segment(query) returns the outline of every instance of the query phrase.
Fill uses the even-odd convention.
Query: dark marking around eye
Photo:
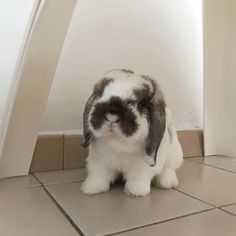
[[[89,98],[85,106],[84,112],[83,115],[83,125],[84,139],[82,144],[85,148],[86,147],[91,143],[94,138],[94,137],[90,129],[89,128],[88,120],[91,109],[95,100],[103,95],[104,90],[106,86],[114,81],[112,78],[104,78],[98,82],[94,87],[92,95]]]
[[[137,107],[140,114],[147,114],[149,109],[149,107],[148,109],[149,103],[152,99],[152,98],[149,86],[147,84],[143,84],[142,87],[134,90],[134,95],[135,95],[138,106]]]
[[[126,104],[131,106],[135,106],[135,101],[130,99],[129,98],[126,102]]]

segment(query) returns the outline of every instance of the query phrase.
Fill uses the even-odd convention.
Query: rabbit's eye
[[[145,106],[147,103],[148,102],[144,99],[140,101],[139,101],[138,105],[141,106]]]
[[[135,105],[135,101],[133,100],[127,100],[126,103],[127,105],[134,106]]]
[[[148,97],[145,98],[139,101],[138,106],[144,106],[144,107],[148,105],[151,99],[152,98],[148,96]]]

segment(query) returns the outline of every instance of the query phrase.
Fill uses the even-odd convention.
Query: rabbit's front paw
[[[86,179],[83,184],[82,183],[81,189],[84,194],[90,194],[88,195],[99,193],[108,191],[110,187],[110,183],[107,183],[106,181],[95,179]]]
[[[143,196],[147,195],[150,191],[150,183],[140,182],[127,182],[125,186],[125,187],[124,191],[128,194],[134,196]]]

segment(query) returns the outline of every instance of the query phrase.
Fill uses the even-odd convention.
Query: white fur
[[[147,160],[151,160],[149,156],[146,156],[145,147],[145,141],[148,134],[148,123],[134,108],[134,112],[136,113],[139,125],[138,131],[130,137],[126,137],[121,131],[118,125],[113,127],[111,132],[111,124],[108,122],[104,124],[100,130],[94,130],[91,125],[89,126],[96,138],[89,146],[89,155],[87,159],[87,164],[88,176],[82,186],[83,193],[88,194],[93,194],[108,191],[112,182],[114,182],[118,174],[122,173],[125,181],[125,192],[134,196],[144,196],[150,192],[151,182],[153,181],[154,185],[163,188],[170,188],[178,186],[178,182],[175,171],[181,165],[183,156],[181,147],[177,137],[176,131],[173,125],[170,111],[166,107],[166,129],[157,154],[156,161],[156,165],[152,167],[147,164]],[[134,88],[139,87],[143,80],[137,77],[131,80],[127,80],[127,76],[134,76],[136,75],[119,72],[111,74],[113,78],[119,77],[119,82],[110,84],[105,88],[104,95],[99,99],[104,101],[114,94],[122,98],[129,98],[133,96],[132,92]],[[172,138],[169,136],[172,132]],[[108,117],[112,120],[114,118]]]

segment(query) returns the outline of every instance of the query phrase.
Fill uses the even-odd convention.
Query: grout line
[[[180,190],[176,189],[175,190],[184,194],[195,199],[200,201],[213,207],[213,208],[210,209],[216,209],[221,210],[230,214],[234,216],[236,216],[234,213],[230,212],[226,211],[228,210],[221,209],[224,207],[236,205],[236,203],[232,203],[224,205],[218,206],[216,206],[210,203],[204,201],[195,197]]]
[[[220,210],[231,215],[235,217],[236,215],[236,214],[233,213],[224,209],[220,208],[219,207]]]
[[[65,135],[63,132],[63,147],[62,145],[63,153],[63,164],[62,169],[65,170]]]
[[[190,163],[202,166],[208,166],[206,164],[194,161],[190,160],[188,160],[192,158],[188,158],[183,160],[186,161]],[[181,167],[180,166],[180,168],[181,168]]]
[[[33,174],[37,173],[35,174],[42,173],[54,172],[59,171],[70,171],[84,169],[87,167],[75,167],[77,168],[64,169],[60,169],[50,170],[36,171],[30,172],[30,174],[31,174],[35,173]]]
[[[235,214],[226,210],[222,209],[224,207],[235,205],[236,203],[227,204],[227,205],[218,206],[218,207],[214,205],[204,201],[191,195],[184,192],[178,189],[174,189],[174,190],[201,202],[202,202],[212,207],[213,208],[203,210],[201,211],[188,214],[182,216],[176,217],[169,219],[164,220],[157,222],[148,224],[138,227],[136,227],[129,229],[117,232],[116,232],[109,234],[104,235],[106,236],[111,235],[115,235],[121,233],[131,231],[138,229],[143,228],[154,225],[157,225],[166,222],[186,217],[204,212],[216,209],[223,211],[233,216],[236,216]],[[78,180],[67,182],[59,183],[55,183],[47,185],[45,185],[36,177],[34,173],[31,174],[39,181],[39,182],[49,196],[59,209],[62,213],[76,230],[79,234],[84,235],[82,232],[74,222],[64,210],[61,206],[54,198],[51,194],[46,188],[46,186],[61,184],[72,183],[78,182],[82,182],[84,180]],[[220,168],[205,164],[192,161],[191,162],[205,166],[214,167],[212,168],[220,169],[222,168]],[[222,169],[222,170],[227,172],[231,172],[231,171],[226,170]],[[236,173],[234,172],[232,172],[232,173]]]
[[[190,216],[199,214],[205,212],[210,211],[215,209],[213,208],[209,208],[211,209],[207,209],[200,211],[196,212],[187,214],[185,215],[180,216],[168,219],[157,222],[152,223],[148,224],[138,227],[136,227],[129,229],[117,232],[104,235],[105,236],[115,235],[118,234],[131,231],[139,229],[144,228],[155,225],[159,225],[159,224],[167,222],[178,219],[183,218]]]
[[[190,160],[186,160],[191,162],[194,163],[199,164],[199,165],[211,167],[217,169],[222,170],[226,172],[230,172],[231,173],[236,174],[236,172],[229,170],[224,169],[220,167],[214,166],[215,165],[219,165],[215,163],[216,164],[207,164],[194,161]],[[227,162],[223,162],[226,163],[236,162],[236,161],[231,161]],[[191,159],[190,157],[189,159]]]
[[[219,208],[231,206],[236,205],[236,201],[235,203],[225,204],[227,205],[221,205]]]
[[[173,189],[181,193],[194,199],[202,202],[214,208],[216,208],[218,207],[210,203],[204,201],[198,198],[193,196],[178,189],[175,188]]]
[[[76,224],[70,217],[63,208],[56,200],[53,196],[47,189],[44,185],[34,174],[33,172],[33,176],[38,180],[41,185],[41,186],[48,195],[50,198],[54,203],[59,210],[63,215],[69,222],[72,226],[77,232],[80,236],[85,236],[85,235]]]
[[[200,211],[184,215],[168,219],[157,222],[152,223],[148,224],[138,227],[136,227],[129,229],[104,235],[105,236],[111,235],[115,235],[121,233],[127,232],[139,229],[144,228],[151,226],[156,225],[174,220],[178,219],[183,218],[194,215],[213,210],[218,209],[224,212],[233,216],[236,216],[235,214],[226,210],[222,209],[222,207],[231,206],[231,205],[235,205],[235,203],[233,203],[225,205],[218,207],[211,204],[202,200],[192,196],[180,190],[176,189],[173,189],[176,191],[195,199],[204,203],[208,205],[213,207],[214,208],[207,209]],[[62,207],[51,194],[46,188],[46,185],[43,184],[33,173],[33,175],[39,182],[45,191],[54,203],[59,209],[61,212],[80,235],[85,236],[83,233],[75,223],[65,211]],[[80,182],[83,181],[82,179],[81,181],[65,182],[64,184],[66,183]],[[57,183],[54,184],[47,185],[48,186],[53,185],[57,185]],[[62,184],[64,183],[58,183],[58,184]]]
[[[191,157],[183,159],[185,160],[199,164],[203,164],[201,163],[196,161],[190,160],[193,158],[197,158],[195,157]],[[200,157],[199,155],[198,157]],[[202,158],[204,158],[203,156]]]
[[[54,183],[44,184],[42,185],[46,187],[47,186],[62,185],[63,184],[78,183],[82,182],[86,179],[82,180],[74,180],[63,182]]]
[[[226,172],[230,172],[231,173],[236,174],[236,172],[228,170],[218,167],[210,165],[206,165],[208,166],[216,169],[222,170]],[[228,163],[228,162],[227,161],[227,163]]]

